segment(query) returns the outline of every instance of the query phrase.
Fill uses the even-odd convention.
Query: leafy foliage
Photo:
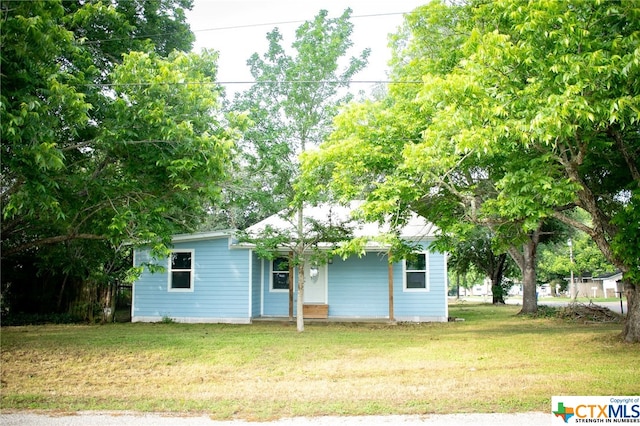
[[[300,232],[298,211],[294,209],[286,209],[278,214],[283,223],[279,225],[267,224],[263,227],[258,224],[239,236],[240,241],[255,244],[255,250],[258,255],[264,258],[273,259],[283,253],[292,254],[291,262],[292,266],[300,266],[307,262],[323,264],[332,258],[337,249],[344,243],[351,240],[355,224],[351,217],[340,217],[332,212],[332,206],[325,205],[321,207],[311,207],[314,212],[304,209],[302,211],[302,232]],[[318,214],[319,211],[327,214]]]
[[[625,272],[627,280],[637,276],[637,244],[624,244],[627,235],[635,235],[637,193],[640,187],[638,160],[640,153],[638,92],[640,88],[639,9],[635,2],[581,2],[549,0],[524,4],[518,1],[503,0],[460,5],[430,4],[413,12],[395,42],[395,74],[400,82],[407,77],[424,83],[413,90],[407,85],[393,85],[386,100],[368,106],[352,108],[344,114],[367,116],[359,110],[366,107],[370,116],[383,117],[386,111],[411,137],[400,137],[392,127],[385,127],[395,144],[389,144],[395,153],[387,157],[379,155],[374,141],[362,136],[375,123],[344,119],[340,128],[316,159],[306,159],[309,165],[320,164],[323,175],[337,179],[333,191],[349,194],[360,192],[366,193],[371,214],[400,212],[410,206],[445,229],[463,220],[489,226],[521,264],[527,281],[535,281],[535,260],[537,243],[544,234],[543,226],[552,217],[587,233],[610,262]],[[632,333],[625,332],[628,341],[640,341],[640,303],[635,303],[638,281],[629,287]],[[592,220],[588,226],[566,214],[575,206],[587,212]],[[354,175],[364,170],[371,184],[361,185],[367,178],[349,176],[352,162]],[[348,161],[339,160],[343,145],[350,155]],[[523,243],[521,254],[513,249]],[[371,152],[376,161],[365,157]]]
[[[0,118],[3,124],[2,167],[2,220],[3,290],[12,285],[15,291],[41,271],[46,271],[54,295],[85,284],[98,287],[123,277],[104,265],[131,263],[127,260],[128,245],[151,241],[167,243],[172,233],[193,229],[203,215],[206,207],[218,197],[235,137],[220,113],[219,88],[214,85],[217,55],[213,51],[197,55],[178,52],[190,49],[193,37],[186,24],[183,8],[192,6],[187,0],[120,1],[109,3],[48,1],[2,2],[2,92],[0,96]],[[31,266],[31,278],[20,270]]]
[[[505,278],[515,278],[517,268],[506,252],[497,250],[494,246],[494,241],[490,232],[487,228],[474,226],[468,227],[464,231],[460,227],[457,232],[441,235],[435,245],[440,251],[449,253],[448,262],[449,269],[460,275],[465,275],[471,272],[481,272],[483,276],[491,279],[492,294],[494,303],[504,303],[506,294],[514,282]]]
[[[228,195],[230,215],[228,221],[238,227],[243,228],[287,207],[294,197],[293,182],[298,174],[298,155],[306,149],[322,142],[331,129],[331,123],[340,106],[352,98],[346,91],[352,77],[366,65],[369,51],[365,50],[345,60],[352,44],[350,37],[354,26],[349,20],[352,11],[348,9],[338,18],[329,18],[327,10],[321,10],[313,20],[304,23],[296,30],[295,39],[288,50],[282,45],[284,38],[278,27],[267,34],[268,50],[261,56],[255,52],[247,62],[256,84],[247,91],[236,96],[229,109],[244,113],[251,123],[244,132],[240,148],[240,158],[235,178]]]

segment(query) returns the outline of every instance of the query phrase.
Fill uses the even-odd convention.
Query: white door
[[[317,274],[313,278],[311,275],[311,270],[310,265],[306,264],[304,274],[305,274],[304,287],[304,303],[317,304],[326,304],[327,300],[327,265],[321,265],[317,266]]]

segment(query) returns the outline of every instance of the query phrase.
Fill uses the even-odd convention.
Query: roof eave
[[[238,230],[232,229],[226,229],[228,230],[223,230],[202,232],[189,234],[177,234],[172,237],[172,243],[183,242],[202,241],[207,240],[232,237]]]

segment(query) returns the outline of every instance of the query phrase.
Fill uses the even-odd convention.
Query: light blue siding
[[[331,264],[327,265],[329,318],[388,318],[389,312],[388,261],[386,256],[375,252],[370,252],[362,257],[351,257],[345,260],[335,256]],[[398,262],[393,264],[394,294],[394,318],[405,321],[446,320],[448,313],[446,303],[446,259],[444,254],[436,252],[428,252],[428,275],[429,287],[428,291],[404,291],[404,262]],[[279,292],[270,290],[270,261],[265,261],[263,267],[263,289],[264,305],[263,316],[288,316],[288,292]],[[296,311],[297,285],[297,275],[294,269],[294,316]]]
[[[386,256],[379,255],[375,253],[370,253],[360,258],[353,256],[344,261],[336,257],[332,264],[328,265],[328,272],[329,316],[362,318],[371,317],[388,317],[388,293],[388,264]]]
[[[252,294],[251,303],[251,317],[259,317],[261,313],[260,311],[261,305],[261,270],[262,260],[253,252],[251,252],[251,259],[252,265],[251,270],[252,274],[251,281],[251,290]]]
[[[274,291],[270,289],[271,285],[271,261],[265,260],[263,263],[263,291],[264,305],[263,316],[271,316],[288,317],[289,313],[289,295],[288,291]],[[294,283],[294,313],[295,311],[295,296],[298,294],[295,290],[296,287]]]
[[[134,297],[132,311],[133,320],[150,321],[168,317],[181,321],[236,320],[249,319],[249,289],[250,285],[249,268],[250,264],[248,250],[229,250],[227,237],[215,239],[175,243],[174,250],[189,249],[194,251],[194,291],[184,292],[168,292],[168,276],[166,271],[153,273],[146,270],[134,285]],[[136,264],[149,259],[148,252],[140,252],[136,257]],[[162,259],[153,262],[167,267],[167,259]]]
[[[428,269],[429,291],[404,291],[404,270],[402,262],[394,264],[394,312],[396,319],[403,320],[412,320],[416,317],[421,317],[425,319],[438,319],[445,320],[448,315],[446,297],[446,258],[444,254],[436,252],[428,252]]]

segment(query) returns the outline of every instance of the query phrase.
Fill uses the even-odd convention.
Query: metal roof
[[[326,225],[344,226],[352,230],[353,237],[369,237],[373,239],[391,232],[392,228],[389,223],[363,222],[354,218],[354,214],[363,203],[360,201],[355,201],[347,205],[325,203],[314,206],[305,206],[303,210],[303,220],[307,226],[313,221]],[[433,238],[437,230],[436,226],[411,211],[409,217],[405,224],[397,230],[401,238],[408,240],[421,240]],[[268,227],[281,232],[296,232],[296,211],[283,211],[267,218],[249,227],[245,231],[249,234],[257,235]],[[233,238],[237,233],[236,229],[223,230],[174,235],[172,239],[174,243],[206,240],[222,238]],[[383,249],[385,245],[376,241],[372,241],[367,244],[368,249]],[[232,242],[234,247],[253,246],[251,244]]]
[[[347,206],[343,205],[326,203],[315,206],[307,206],[303,208],[303,220],[308,223],[312,220],[327,225],[346,226],[352,229],[354,237],[370,237],[374,238],[381,235],[388,234],[393,230],[389,223],[369,222],[362,222],[355,219],[353,214],[363,203],[359,201],[354,201]],[[437,230],[436,226],[411,211],[408,220],[398,231],[401,238],[412,240],[419,240],[434,237]],[[284,211],[267,218],[246,229],[247,233],[254,234],[259,233],[268,227],[281,231],[287,232],[296,231],[296,212],[288,212]]]

